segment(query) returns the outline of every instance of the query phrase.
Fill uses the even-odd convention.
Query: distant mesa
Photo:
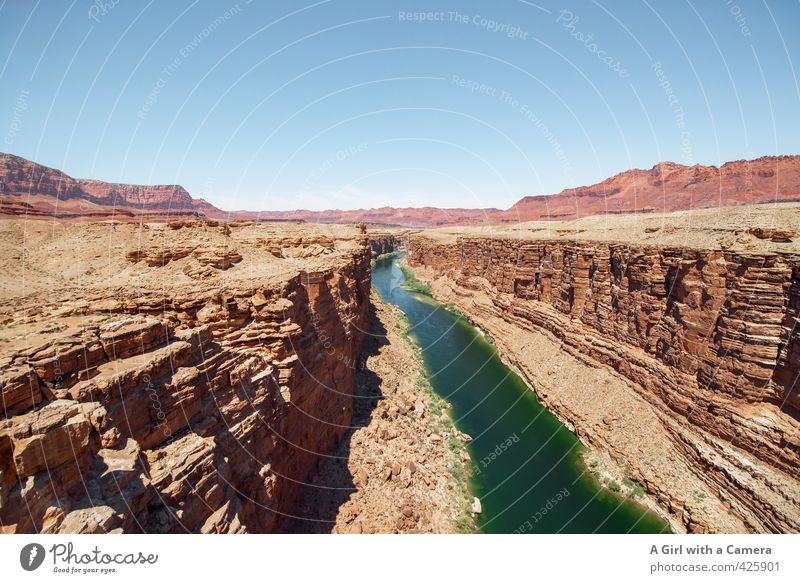
[[[195,207],[195,202],[185,189],[178,185],[164,185],[148,186],[112,183],[95,180],[76,179],[62,172],[11,154],[0,153],[0,218],[31,218],[96,219],[115,218],[120,220],[144,218],[165,219],[202,216]]]
[[[356,210],[226,211],[201,198],[194,199],[181,185],[135,185],[74,178],[62,172],[11,154],[0,153],[0,218],[61,219],[176,220],[191,217],[204,217],[217,220],[299,221],[326,223],[364,223],[392,226],[432,227],[454,225],[495,224],[537,220],[569,220],[592,215],[663,212],[763,203],[800,201],[800,156],[767,156],[755,159],[729,162],[719,167],[698,165],[687,166],[671,162],[661,162],[648,170],[636,169],[625,171],[597,184],[566,189],[556,194],[524,197],[507,210],[493,208],[477,209],[424,207],[420,208],[399,208],[389,207]]]
[[[800,200],[800,156],[770,156],[751,160],[729,162],[719,167],[698,165],[686,166],[670,162],[663,162],[648,170],[634,169],[623,172],[594,185],[566,189],[555,195],[525,197],[502,214],[501,221],[548,219],[573,219],[591,215],[651,212],[663,212],[775,202],[791,202]]]

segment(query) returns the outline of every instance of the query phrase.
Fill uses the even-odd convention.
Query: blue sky
[[[275,210],[427,205],[506,208],[525,195],[546,194],[597,181],[631,167],[650,167],[659,161],[712,164],[764,155],[800,153],[800,96],[796,67],[800,65],[800,2],[734,1],[604,2],[450,1],[329,1],[149,2],[128,0],[4,1],[0,8],[0,149],[85,177],[132,183],[176,183],[226,209]]]

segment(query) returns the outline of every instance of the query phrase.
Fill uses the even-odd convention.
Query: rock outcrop
[[[5,532],[269,532],[280,530],[292,514],[306,478],[319,457],[334,448],[350,424],[357,357],[368,326],[370,248],[366,236],[353,228],[331,227],[294,231],[288,226],[195,222],[161,225],[39,223],[44,228],[8,221],[0,233],[5,281],[0,291],[0,346],[2,409],[0,420],[0,531]],[[280,257],[271,251],[287,238],[295,241],[295,255]],[[303,257],[298,246],[323,249]]]
[[[193,199],[181,185],[161,185],[147,186],[127,184],[111,183],[94,180],[79,180],[79,184],[84,195],[90,201],[109,206],[133,206],[160,209],[193,209]]]
[[[506,224],[537,220],[564,220],[596,215],[616,215],[626,213],[647,214],[682,210],[726,207],[747,204],[800,201],[800,156],[766,156],[757,159],[733,161],[717,166],[696,165],[688,166],[664,161],[648,169],[630,169],[592,185],[566,189],[558,193],[523,197],[507,210],[492,208],[396,208],[388,207],[373,209],[309,211],[267,211],[258,215],[265,219],[302,220],[313,222],[349,222],[362,221],[367,223],[411,227],[434,227],[452,225]]]
[[[535,232],[480,234],[465,229],[457,233],[419,233],[410,237],[408,261],[420,276],[437,281],[433,291],[451,301],[499,340],[506,357],[523,372],[540,396],[586,440],[613,451],[690,530],[800,531],[800,398],[798,383],[800,300],[800,255],[793,249],[756,252],[640,244],[633,242],[601,242],[579,234],[565,239],[538,237]],[[634,432],[633,425],[615,424],[625,413],[626,391],[636,393],[636,407],[649,408],[654,424],[641,434],[646,443],[655,432],[669,436],[669,453],[693,469],[736,521],[724,522],[666,475],[670,470],[656,459],[666,451],[642,451],[642,443],[614,443],[614,432]],[[613,407],[593,426],[594,386],[562,389],[538,372],[562,358],[596,368],[610,370],[622,384],[619,409]],[[538,342],[541,336],[555,342],[559,349],[544,360],[544,350],[526,352],[525,341]]]

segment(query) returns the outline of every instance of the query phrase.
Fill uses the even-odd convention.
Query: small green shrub
[[[400,268],[404,276],[405,280],[402,284],[403,288],[409,291],[429,296],[432,296],[430,285],[417,279],[409,268],[404,265],[400,265]]]

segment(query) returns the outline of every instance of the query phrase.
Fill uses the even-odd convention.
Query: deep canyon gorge
[[[768,206],[709,213],[520,224],[510,228],[458,227],[418,231],[325,225],[190,221],[155,224],[3,221],[2,237],[4,278],[0,292],[3,419],[0,423],[0,523],[4,532],[445,532],[471,531],[465,485],[471,461],[464,446],[471,438],[457,430],[424,383],[425,370],[404,331],[403,317],[371,292],[371,260],[404,247],[415,276],[430,283],[432,294],[489,335],[503,359],[539,397],[589,448],[584,462],[597,479],[640,484],[650,507],[664,515],[679,532],[797,532],[800,528],[798,391],[800,274],[795,230],[800,208],[786,204],[778,215]]]
[[[393,251],[398,242],[391,232],[367,232],[363,226],[320,226],[196,221],[142,224],[111,222],[90,224],[7,221],[0,223],[3,269],[10,275],[0,283],[3,418],[0,422],[0,528],[4,533],[203,532],[448,532],[472,530],[465,483],[453,475],[469,461],[445,441],[464,443],[439,403],[422,383],[420,365],[403,331],[403,316],[370,295],[370,262],[376,255]]]
[[[800,532],[800,330],[800,206],[792,202],[664,213],[604,214],[572,220],[531,221],[479,226],[453,215],[447,221],[471,225],[422,229],[381,225],[215,220],[201,213],[204,203],[177,186],[144,187],[82,180],[3,154],[3,219],[0,223],[0,364],[0,529],[3,533],[192,532],[517,532],[530,516],[516,516],[492,523],[502,496],[521,497],[538,478],[509,465],[527,450],[520,446],[490,470],[517,477],[520,493],[473,492],[479,458],[516,433],[503,417],[479,419],[453,395],[454,407],[441,400],[469,381],[473,397],[502,404],[490,379],[481,396],[483,373],[514,374],[513,399],[534,399],[517,416],[556,415],[546,432],[568,428],[581,440],[582,457],[570,471],[591,482],[584,491],[634,519],[571,523],[573,528],[660,531],[663,518],[675,532]],[[460,341],[471,352],[481,334],[491,341],[460,377],[441,372],[429,346]],[[708,187],[711,171],[674,166],[633,172],[633,187],[622,174],[607,181],[622,197],[641,180],[660,182],[662,175]],[[409,267],[418,293],[391,300],[395,277],[375,260],[403,250],[391,263]],[[733,189],[751,169],[734,163],[723,167]],[[779,179],[761,168],[759,202]],[[795,172],[781,177],[784,201],[795,195]],[[570,448],[579,444],[571,435],[555,440]],[[548,492],[531,493],[533,509]],[[421,321],[441,327],[422,334]],[[795,156],[777,160],[794,169]]]

